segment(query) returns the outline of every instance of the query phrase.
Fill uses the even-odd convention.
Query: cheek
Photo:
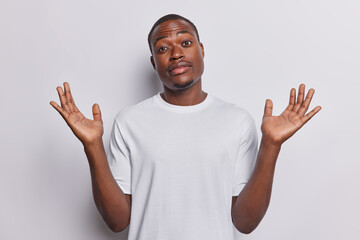
[[[202,62],[203,60],[203,56],[200,48],[195,48],[197,49],[192,49],[190,53],[189,51],[189,56],[192,56],[192,60],[198,62]]]
[[[165,64],[163,55],[160,56],[162,57],[158,57],[154,58],[154,60],[155,64],[158,69],[163,68]]]
[[[168,72],[167,67],[168,67],[166,63],[163,59],[159,58],[155,59],[157,60],[154,59],[154,62],[156,67],[156,71],[158,75],[162,77],[166,77],[168,74]]]
[[[197,69],[202,71],[202,70],[204,66],[203,56],[202,55],[200,51],[199,53],[194,60],[195,63],[197,67]]]

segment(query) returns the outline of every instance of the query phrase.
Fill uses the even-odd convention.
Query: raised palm
[[[276,144],[281,144],[289,138],[298,130],[318,112],[322,109],[320,106],[315,107],[314,109],[305,115],[307,111],[311,101],[314,93],[314,89],[310,89],[307,94],[305,100],[304,99],[305,87],[304,83],[299,86],[299,91],[298,98],[295,104],[296,95],[296,91],[293,87],[290,92],[289,104],[286,109],[282,112],[280,116],[272,116],[273,104],[271,100],[267,99],[266,101],[263,119],[261,129],[264,137]]]
[[[57,87],[58,92],[61,104],[61,108],[56,102],[52,101],[49,103],[59,112],[78,139],[84,144],[90,144],[102,138],[103,132],[103,124],[101,116],[101,112],[98,104],[94,104],[92,108],[93,116],[93,120],[85,118],[85,116],[80,112],[76,106],[71,93],[69,84],[66,81],[64,84],[64,91],[61,87]]]

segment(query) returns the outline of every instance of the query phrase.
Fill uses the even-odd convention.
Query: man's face
[[[171,20],[162,23],[156,27],[152,34],[150,42],[152,51],[151,61],[161,80],[166,87],[174,91],[186,89],[192,86],[201,79],[204,68],[204,61],[203,63],[204,52],[203,45],[199,43],[194,30],[190,24],[182,20]]]

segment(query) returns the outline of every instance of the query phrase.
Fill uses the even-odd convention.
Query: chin
[[[182,83],[173,83],[173,87],[176,89],[186,89],[192,86],[194,82],[194,80],[192,80]]]

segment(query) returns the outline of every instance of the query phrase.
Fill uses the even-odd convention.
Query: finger
[[[305,88],[305,84],[300,84],[299,88],[299,92],[297,100],[297,104],[301,104],[304,100]]]
[[[291,111],[293,108],[295,104],[296,94],[296,89],[294,88],[293,87],[290,91],[289,104],[286,109],[286,110]]]
[[[69,107],[71,111],[71,112],[75,111],[74,105],[75,105],[74,101],[72,97],[69,84],[66,82],[63,83],[64,86],[65,94]]]
[[[66,122],[67,117],[68,119],[69,114],[70,113],[68,113],[61,108],[56,102],[52,101],[51,100],[50,105],[51,105],[55,108],[64,119]]]
[[[308,92],[304,102],[303,103],[300,108],[298,112],[298,113],[300,116],[304,116],[307,111],[311,101],[314,94],[315,90],[311,88]]]
[[[66,98],[63,90],[59,85],[57,88],[57,89],[61,104],[61,106],[63,109],[64,110],[68,112],[71,112]]]
[[[299,87],[299,89],[296,105],[294,106],[293,111],[297,112],[299,109],[304,100],[305,85],[303,84],[302,83]]]
[[[65,93],[67,97],[68,102],[72,109],[72,111],[76,112],[80,117],[80,119],[84,119],[85,117],[79,110],[75,104],[75,102],[71,93],[70,86],[68,82],[64,82]]]
[[[312,118],[315,114],[319,112],[322,108],[321,106],[318,106],[316,107],[311,111],[307,114],[301,118],[301,119],[303,123],[303,125]]]
[[[264,117],[267,117],[272,116],[273,106],[273,104],[271,100],[269,99],[267,99],[265,104],[264,113]]]
[[[94,120],[98,120],[102,121],[100,108],[98,104],[94,104],[92,108],[93,116]]]

